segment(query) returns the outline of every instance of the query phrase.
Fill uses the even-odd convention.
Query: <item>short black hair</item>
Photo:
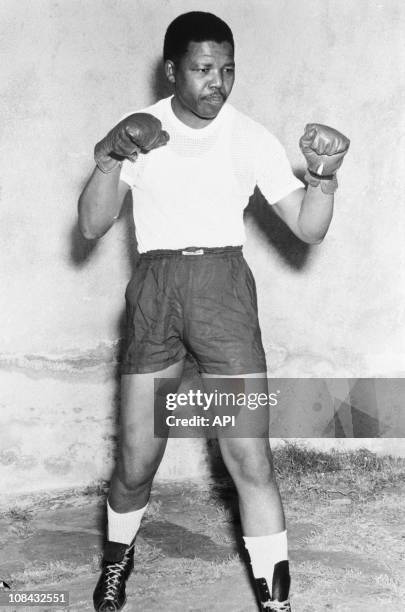
[[[214,41],[218,43],[227,42],[231,44],[234,51],[234,41],[232,32],[228,25],[221,19],[215,15],[207,12],[193,11],[178,16],[168,27],[165,36],[164,42],[163,57],[164,61],[171,60],[176,64],[187,51],[190,42]]]

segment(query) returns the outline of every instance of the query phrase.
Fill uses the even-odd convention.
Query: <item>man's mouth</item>
[[[211,103],[217,104],[222,103],[224,102],[224,98],[221,94],[217,93],[213,94],[211,94],[207,96],[205,96],[205,100],[206,100]]]

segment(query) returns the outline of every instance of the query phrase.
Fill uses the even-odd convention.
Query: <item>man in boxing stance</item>
[[[96,166],[79,200],[79,225],[84,236],[92,240],[105,234],[118,216],[127,190],[132,189],[139,260],[126,292],[127,314],[127,336],[122,368],[120,438],[116,468],[112,478],[107,504],[108,532],[101,575],[93,595],[96,611],[119,610],[125,605],[125,583],[133,567],[134,540],[149,499],[153,478],[162,458],[167,440],[153,437],[154,378],[181,378],[186,353],[193,354],[208,390],[213,377],[255,378],[255,389],[267,393],[266,364],[257,315],[255,282],[240,250],[244,240],[243,211],[256,185],[295,235],[309,244],[320,244],[328,229],[332,217],[336,174],[350,143],[346,137],[330,127],[309,123],[299,144],[307,162],[307,188],[294,176],[281,143],[263,127],[227,103],[234,83],[234,42],[232,32],[222,20],[209,13],[193,12],[178,16],[169,26],[164,41],[164,70],[175,94],[121,120],[95,147]],[[219,447],[237,490],[245,544],[249,554],[261,609],[273,611],[290,611],[287,533],[267,435],[259,438],[219,438]]]

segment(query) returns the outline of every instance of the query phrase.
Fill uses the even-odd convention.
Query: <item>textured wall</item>
[[[109,473],[113,430],[116,387],[114,361],[121,330],[123,293],[131,268],[133,249],[129,208],[112,230],[96,244],[84,242],[76,231],[76,199],[92,166],[92,146],[125,111],[150,103],[165,91],[158,65],[165,27],[177,14],[194,8],[212,10],[230,22],[237,42],[237,81],[231,101],[270,128],[282,140],[298,173],[303,167],[297,143],[306,121],[330,123],[350,136],[353,145],[341,172],[334,222],[323,245],[309,248],[299,243],[284,230],[258,196],[252,200],[247,217],[248,237],[246,255],[256,275],[263,334],[271,376],[391,376],[404,374],[404,269],[402,185],[403,157],[401,152],[404,124],[402,90],[404,50],[400,44],[405,10],[399,0],[357,0],[278,0],[258,2],[171,0],[19,0],[3,0],[0,6],[2,24],[0,126],[2,250],[1,265],[1,405],[0,456],[7,482],[18,481],[20,489],[80,483]],[[194,463],[192,475],[201,472],[205,457],[200,447],[187,442],[162,467],[161,475],[180,475],[185,451]]]

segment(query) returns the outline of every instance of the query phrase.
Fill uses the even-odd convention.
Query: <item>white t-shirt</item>
[[[273,204],[303,185],[293,174],[283,146],[267,129],[226,103],[217,116],[207,127],[200,129],[189,128],[173,114],[170,96],[138,112],[147,112],[160,119],[162,126],[171,136],[167,145],[139,155],[135,163],[125,160],[122,166],[120,178],[132,188],[134,217],[139,252],[160,249],[182,249],[190,246],[203,247],[218,247],[244,244],[245,238],[243,211],[257,184],[268,203]]]

